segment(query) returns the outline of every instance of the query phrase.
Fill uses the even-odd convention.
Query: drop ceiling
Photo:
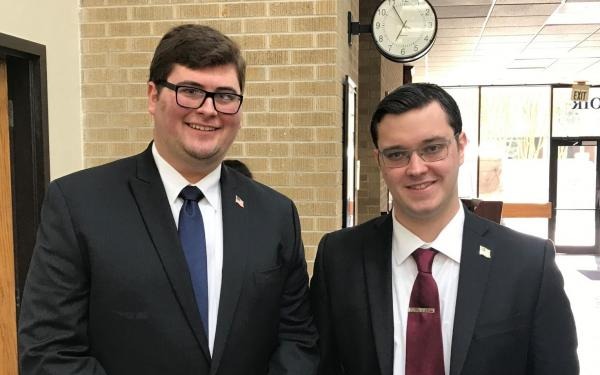
[[[433,47],[426,56],[412,63],[413,82],[432,82],[442,85],[505,84],[572,83],[585,80],[588,84],[600,84],[600,1],[512,0],[430,0],[438,16],[438,33]]]

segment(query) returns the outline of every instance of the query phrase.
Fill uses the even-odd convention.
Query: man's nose
[[[210,113],[217,113],[215,106],[214,99],[214,97],[211,97],[207,96],[204,101],[200,107],[195,110],[199,112]]]
[[[409,161],[406,167],[406,172],[411,175],[415,175],[423,173],[427,170],[427,166],[425,161],[417,154],[417,151],[413,151],[409,157]]]

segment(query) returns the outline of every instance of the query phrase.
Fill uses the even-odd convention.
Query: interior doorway
[[[13,226],[12,195],[9,128],[9,108],[6,61],[0,56],[0,182],[0,229],[0,337],[2,341],[0,345],[0,373],[17,375],[16,319],[15,288]]]
[[[17,320],[23,287],[32,252],[39,220],[39,214],[49,177],[47,97],[46,82],[46,55],[45,46],[18,38],[0,33],[0,295],[0,374],[17,375]]]
[[[574,254],[593,254],[600,255],[600,190],[599,177],[600,179],[599,147],[600,137],[582,137],[578,138],[553,138],[551,142],[550,163],[550,198],[554,212],[549,222],[549,236],[554,242],[558,252]]]
[[[0,56],[6,63],[6,78],[8,93],[8,109],[9,119],[8,130],[10,145],[10,179],[12,192],[14,251],[14,267],[16,282],[16,304],[18,314],[21,296],[35,240],[35,236],[39,222],[39,214],[49,177],[48,124],[46,76],[46,50],[44,45],[0,33]]]

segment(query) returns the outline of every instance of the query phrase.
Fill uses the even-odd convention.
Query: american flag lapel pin
[[[480,246],[479,251],[479,255],[483,256],[484,257],[490,259],[491,257],[491,250],[483,246]]]
[[[242,208],[244,208],[244,202],[237,194],[235,197],[235,203]]]

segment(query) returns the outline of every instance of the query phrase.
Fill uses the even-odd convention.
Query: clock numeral
[[[383,42],[383,35],[380,35],[378,38],[379,42]]]
[[[392,44],[390,44],[388,50],[389,51],[391,51],[392,46],[394,45]]]
[[[433,22],[432,21],[428,21],[427,23],[427,27],[430,28],[434,27],[433,26]]]
[[[376,27],[378,30],[381,26],[380,22],[376,22]]]
[[[400,51],[401,55],[405,55],[406,53],[405,48],[402,48]]]
[[[429,16],[430,12],[430,9],[426,9],[425,11],[425,15],[428,16]]]
[[[382,16],[386,16],[387,14],[387,9],[379,9],[378,11],[378,15]]]
[[[427,41],[425,42],[429,41],[429,35],[427,35],[424,37],[424,41]]]
[[[413,48],[413,52],[414,50],[415,52],[419,50],[419,49],[418,45],[415,44]]]

